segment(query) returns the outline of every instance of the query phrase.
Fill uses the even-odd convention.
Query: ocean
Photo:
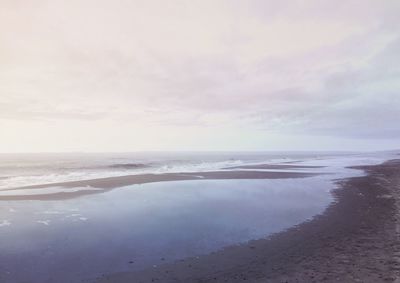
[[[48,153],[26,154],[0,154],[0,190],[28,186],[81,180],[149,173],[186,172],[200,172],[218,170],[228,167],[250,164],[291,162],[313,160],[343,156],[354,156],[358,154],[352,153],[324,152],[285,152],[186,152],[138,152],[134,153]]]
[[[264,238],[310,220],[322,213],[335,200],[331,193],[338,185],[335,180],[366,174],[362,171],[348,166],[377,164],[395,157],[394,153],[342,153],[322,152],[271,153],[263,152],[239,153],[225,152],[201,153],[144,152],[140,153],[126,153],[10,154],[0,154],[0,283],[26,282],[38,283],[49,282],[69,283],[74,282],[93,282],[94,278],[107,274],[136,271],[215,252],[230,246],[244,244],[249,241]],[[165,182],[138,183],[102,191],[95,187],[84,187],[83,190],[93,190],[90,194],[59,198],[45,197],[82,189],[58,184],[53,186],[26,188],[24,186],[49,184],[79,180],[129,175],[194,172],[200,176],[210,171],[226,172],[238,174],[249,171],[270,172],[277,173],[277,177],[261,179],[220,179],[172,180]],[[294,178],[289,175],[278,176],[284,171],[293,174],[313,172],[313,174]],[[284,166],[262,167],[261,164]],[[5,199],[10,196],[26,198]],[[174,174],[181,177],[186,174]]]

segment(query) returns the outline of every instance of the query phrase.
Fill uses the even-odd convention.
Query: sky
[[[0,152],[127,151],[154,150],[382,150],[400,148],[400,1],[396,0],[290,0],[242,0],[138,1],[124,0],[0,0]]]

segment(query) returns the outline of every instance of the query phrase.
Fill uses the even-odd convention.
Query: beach
[[[0,283],[239,283],[400,282],[400,19],[400,0],[299,1],[159,0],[131,1],[48,1],[0,0]]]
[[[35,172],[39,169],[52,175],[39,176],[43,183],[21,186],[12,186],[15,179],[15,184],[31,182],[32,176],[11,177],[7,187],[0,190],[0,281],[8,283],[22,282],[39,283],[169,282],[393,282],[397,278],[398,262],[396,257],[398,234],[398,194],[400,161],[393,160],[394,154],[340,155],[292,159],[266,160],[254,162],[253,158],[241,162],[229,160],[205,163],[201,160],[193,166],[193,158],[188,159],[186,171],[179,160],[179,167],[168,167],[169,172],[138,171],[138,162],[125,163],[122,176],[110,176],[107,168],[121,168],[119,160],[115,161],[118,167],[106,160],[91,165],[107,177],[65,181],[64,169],[67,163],[61,161],[58,169],[49,169],[40,163],[23,171]],[[79,172],[90,169],[82,168],[82,161],[78,158],[74,170]],[[46,184],[51,178],[57,181]],[[87,173],[77,176],[93,176]]]
[[[1,192],[9,192],[9,195],[0,195],[0,200],[58,200],[69,199],[91,194],[95,194],[109,191],[116,188],[127,186],[161,182],[185,181],[194,180],[230,180],[253,179],[290,179],[310,177],[319,175],[321,173],[287,172],[271,172],[249,171],[217,171],[213,172],[193,172],[179,173],[149,174],[131,175],[125,176],[104,178],[89,180],[55,183],[40,185],[27,186],[4,190]],[[24,193],[28,191],[33,192],[54,187],[61,187],[67,189],[61,192],[43,193],[38,195]],[[16,193],[22,191],[21,195]],[[279,168],[278,164],[275,168]],[[287,168],[285,165],[283,168]]]
[[[309,221],[265,239],[251,241],[247,244],[227,248],[216,253],[196,258],[190,258],[174,263],[150,268],[140,272],[105,275],[91,282],[233,282],[394,282],[399,281],[400,262],[399,258],[400,246],[399,238],[400,160],[392,160],[380,165],[357,167],[366,171],[368,175],[340,181],[339,187],[333,191],[336,201],[328,207],[324,213]]]

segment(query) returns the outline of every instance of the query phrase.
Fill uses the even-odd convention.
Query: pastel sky
[[[400,147],[400,0],[309,0],[305,1],[265,0],[256,1],[216,0],[156,1],[106,0],[0,0],[0,152],[77,151],[192,150],[380,150]]]

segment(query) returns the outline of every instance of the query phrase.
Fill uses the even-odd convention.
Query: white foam
[[[83,168],[75,169],[75,171],[66,173],[62,172],[52,173],[45,173],[34,175],[11,176],[0,180],[0,190],[4,190],[13,188],[17,188],[26,186],[47,184],[68,182],[73,181],[88,180],[102,178],[114,177],[130,175],[134,175],[152,173],[158,174],[163,173],[190,172],[200,172],[220,169],[225,167],[242,165],[244,163],[239,160],[227,160],[229,161],[211,162],[205,162],[195,163],[188,162],[181,164],[169,164],[152,167],[147,167],[139,169],[130,170],[114,169],[100,170],[94,172]]]
[[[395,157],[391,154],[385,153],[372,153],[370,154],[355,154],[350,156],[346,156],[325,158],[321,158],[299,162],[295,165],[320,166],[325,166],[322,168],[318,168],[312,169],[317,172],[328,173],[331,179],[346,178],[361,176],[365,175],[365,171],[348,167],[364,166],[375,165],[380,164]]]
[[[71,208],[67,210],[69,211],[76,212],[81,210],[78,208]]]
[[[102,178],[114,177],[130,175],[146,174],[150,173],[154,174],[188,172],[199,172],[220,170],[224,168],[238,166],[248,164],[249,161],[235,160],[205,161],[203,162],[196,160],[174,161],[176,162],[165,160],[160,162],[154,166],[150,166],[137,169],[111,169],[108,167],[104,167],[105,169],[94,170],[85,168],[80,168],[78,167],[67,170],[61,170],[62,168],[53,167],[46,168],[44,172],[33,174],[26,173],[19,175],[20,173],[16,172],[0,180],[0,191],[15,188],[33,185],[40,185],[65,182],[87,180]],[[270,162],[288,161],[290,159],[274,159],[268,158]],[[20,164],[21,166],[25,164]]]
[[[36,212],[36,214],[42,214],[53,215],[57,215],[62,213],[58,211],[46,210],[48,211]]]
[[[42,224],[48,226],[49,226],[51,221],[49,220],[37,220],[36,222],[40,224]]]
[[[0,227],[10,226],[11,224],[12,223],[8,220],[2,220],[0,223]]]
[[[103,178],[153,173],[153,174],[172,173],[187,173],[226,170],[236,170],[223,168],[235,167],[245,165],[272,164],[287,164],[293,162],[294,165],[299,164],[318,164],[325,165],[328,160],[329,166],[335,166],[334,162],[339,162],[354,160],[353,164],[348,164],[349,166],[356,165],[375,164],[377,160],[381,161],[387,159],[394,158],[395,153],[347,154],[338,155],[338,154],[325,155],[316,153],[302,156],[301,155],[289,157],[291,153],[281,153],[283,157],[279,157],[275,154],[273,157],[260,153],[260,156],[255,154],[239,159],[208,159],[205,157],[204,161],[200,160],[201,156],[192,157],[188,157],[183,160],[176,160],[160,159],[156,161],[151,159],[133,160],[128,158],[129,162],[137,163],[150,164],[148,167],[130,169],[112,168],[107,165],[114,159],[100,159],[96,167],[85,167],[85,160],[75,159],[72,167],[69,163],[64,164],[62,159],[54,166],[54,160],[48,164],[23,163],[14,165],[6,175],[7,176],[0,179],[0,191],[14,188],[18,188],[31,185],[38,185]],[[27,171],[22,171],[17,168],[26,168],[31,168]],[[65,164],[66,168],[61,165]]]
[[[76,214],[71,214],[66,216],[66,218],[75,217],[81,216],[81,214],[75,213]]]
[[[90,187],[88,186],[86,187],[75,187],[71,188],[61,187],[36,188],[28,189],[20,189],[4,190],[0,191],[0,196],[12,196],[31,195],[41,195],[54,194],[62,192],[69,193],[83,191],[101,191],[102,189]]]

